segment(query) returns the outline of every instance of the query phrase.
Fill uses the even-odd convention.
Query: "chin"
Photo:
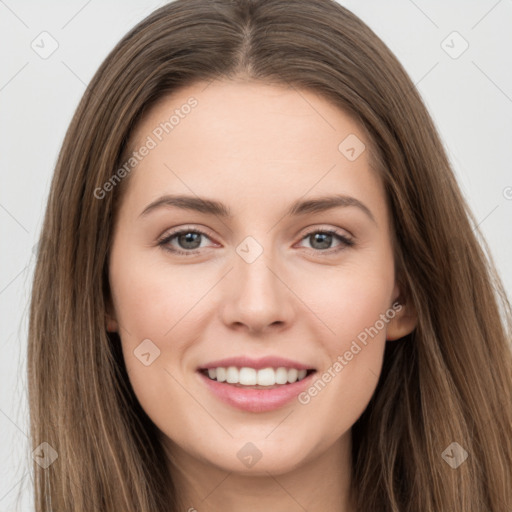
[[[262,433],[260,429],[251,440],[251,436],[246,436],[242,439],[231,439],[221,444],[216,444],[214,453],[210,450],[198,454],[203,461],[215,466],[224,471],[253,476],[268,476],[268,474],[277,475],[287,473],[296,469],[306,462],[311,451],[306,447],[303,439],[297,436],[285,442],[281,439],[264,439],[269,433]],[[312,451],[314,446],[309,447]]]

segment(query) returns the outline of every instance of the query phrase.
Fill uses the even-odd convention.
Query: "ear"
[[[105,304],[105,314],[106,328],[108,332],[118,332],[119,327],[117,322],[113,305],[110,297],[108,297]]]
[[[391,306],[395,312],[395,316],[388,323],[386,331],[386,340],[389,341],[399,339],[411,333],[415,328],[417,324],[417,312],[411,300],[407,300],[401,292],[398,284],[395,284],[393,295],[395,298],[392,302]]]

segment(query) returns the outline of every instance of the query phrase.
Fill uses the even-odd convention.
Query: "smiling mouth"
[[[282,367],[274,368],[266,368],[258,370],[246,367],[239,368],[235,367],[217,367],[219,368],[201,369],[198,371],[211,380],[217,382],[240,388],[249,389],[253,389],[268,390],[291,385],[302,380],[317,371],[313,369],[303,370]]]

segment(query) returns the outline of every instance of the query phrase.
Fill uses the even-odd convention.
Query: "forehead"
[[[200,82],[179,89],[159,99],[145,115],[133,133],[131,146],[135,149],[149,135],[159,143],[170,138],[192,141],[192,132],[205,136],[201,143],[209,149],[217,148],[223,151],[227,148],[236,153],[253,149],[263,156],[285,157],[291,159],[299,157],[302,150],[307,153],[320,149],[321,142],[325,141],[324,150],[329,144],[337,152],[337,140],[351,134],[362,140],[367,138],[359,126],[347,112],[341,110],[326,98],[309,90],[301,90],[283,85],[241,80],[218,80],[211,82]],[[310,142],[305,146],[301,144],[305,138]]]
[[[139,201],[149,201],[165,192],[195,194],[202,197],[230,198],[241,211],[253,200],[264,198],[275,206],[288,204],[302,196],[327,194],[331,192],[350,194],[374,203],[382,203],[384,199],[381,182],[370,167],[369,141],[365,132],[352,117],[325,98],[311,91],[264,83],[225,80],[192,84],[161,98],[145,115],[132,135],[130,149],[136,151],[145,145],[152,147],[137,164],[130,180],[131,195]],[[375,204],[374,209],[382,208],[382,204]]]

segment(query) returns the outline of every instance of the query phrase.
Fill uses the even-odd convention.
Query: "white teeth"
[[[237,382],[238,382],[244,385],[258,385],[258,373],[254,368],[242,367],[238,372],[238,377]],[[235,368],[233,369],[236,371],[238,370]]]
[[[226,369],[220,367],[216,369],[216,378],[218,382],[222,382],[226,381]]]
[[[258,385],[263,386],[272,386],[276,384],[276,371],[272,368],[266,368],[258,370],[257,375],[257,381]],[[241,379],[239,384],[245,384]]]
[[[220,382],[226,382],[230,384],[239,384],[249,386],[259,385],[260,386],[272,386],[276,384],[282,385],[302,380],[306,377],[307,370],[303,369],[299,370],[294,368],[288,369],[283,367],[273,368],[266,368],[258,370],[248,367],[239,368],[232,366],[227,368],[221,367],[208,369],[208,376],[213,380]]]
[[[275,383],[278,384],[286,384],[288,381],[288,372],[287,368],[279,367],[275,373]]]
[[[232,384],[234,384],[238,382],[239,377],[239,373],[236,367],[228,367],[226,371],[226,382]]]
[[[288,379],[289,383],[292,383],[296,381],[298,376],[298,370],[294,369],[289,369],[288,372]]]

